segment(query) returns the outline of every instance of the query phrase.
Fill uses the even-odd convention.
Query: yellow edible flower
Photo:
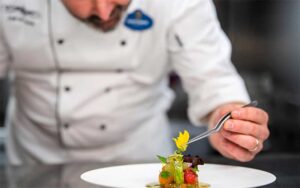
[[[183,134],[182,132],[179,132],[179,135],[176,140],[176,138],[173,138],[173,142],[174,141],[176,145],[179,150],[179,151],[184,152],[186,149],[188,144],[187,144],[189,140],[189,136],[190,136],[188,131],[184,130]]]

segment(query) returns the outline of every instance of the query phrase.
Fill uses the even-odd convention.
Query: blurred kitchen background
[[[231,40],[233,48],[232,60],[240,73],[245,80],[248,90],[252,98],[259,101],[259,105],[269,113],[270,117],[270,121],[269,125],[271,132],[271,136],[266,145],[263,152],[268,153],[276,152],[293,153],[300,153],[300,20],[300,0],[214,0],[221,25]],[[198,128],[191,126],[187,119],[187,98],[181,87],[180,79],[175,75],[170,76],[170,85],[176,93],[177,97],[169,113],[173,128],[173,136],[184,129],[188,129],[193,136],[205,130],[202,128]],[[5,117],[5,110],[7,102],[8,90],[8,85],[6,80],[0,80],[0,163],[3,163],[5,150],[4,146],[5,128],[3,124]],[[207,140],[205,140],[191,145],[188,152],[194,154],[206,155],[216,154],[209,146]],[[198,152],[201,147],[202,152]]]

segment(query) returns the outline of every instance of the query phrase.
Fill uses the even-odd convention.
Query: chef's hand
[[[242,104],[230,103],[231,104],[226,104],[219,107],[212,113],[209,119],[209,128],[214,127],[218,120],[225,114],[230,111],[232,111],[232,118],[226,121],[223,128],[220,132],[211,135],[209,139],[212,146],[224,156],[233,159],[244,162],[252,160],[255,156],[258,153],[262,150],[264,141],[269,137],[268,120],[268,114],[263,110],[259,108],[253,107],[249,107],[241,108]]]

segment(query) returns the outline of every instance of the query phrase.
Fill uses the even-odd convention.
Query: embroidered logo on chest
[[[26,7],[17,5],[5,5],[3,8],[7,16],[8,21],[15,22],[21,22],[29,26],[33,26],[40,20],[41,16],[41,15],[39,12],[27,9]]]

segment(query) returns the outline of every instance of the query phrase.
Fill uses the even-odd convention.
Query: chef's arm
[[[170,26],[169,39],[169,50],[174,69],[178,73],[182,80],[183,86],[189,97],[189,103],[188,116],[195,125],[207,124],[211,128],[218,121],[221,116],[232,110],[231,116],[232,118],[226,121],[223,128],[220,132],[213,134],[209,138],[211,145],[224,156],[233,159],[241,161],[248,161],[254,158],[256,154],[262,150],[264,141],[268,138],[269,134],[268,125],[268,114],[262,109],[253,107],[241,108],[241,105],[249,102],[249,98],[243,81],[231,63],[231,46],[229,41],[221,29],[216,14],[212,1],[207,0],[188,0],[179,12],[173,14],[174,24]]]
[[[232,64],[231,59],[231,46],[229,41],[222,30],[218,21],[213,3],[209,0],[189,0],[177,11],[173,13],[173,23],[170,27],[168,35],[170,57],[174,69],[180,77],[182,81],[184,90],[188,93],[188,114],[190,119],[194,125],[200,125],[207,124],[209,115],[219,107],[226,104],[235,103],[249,103],[249,98],[243,81]]]

